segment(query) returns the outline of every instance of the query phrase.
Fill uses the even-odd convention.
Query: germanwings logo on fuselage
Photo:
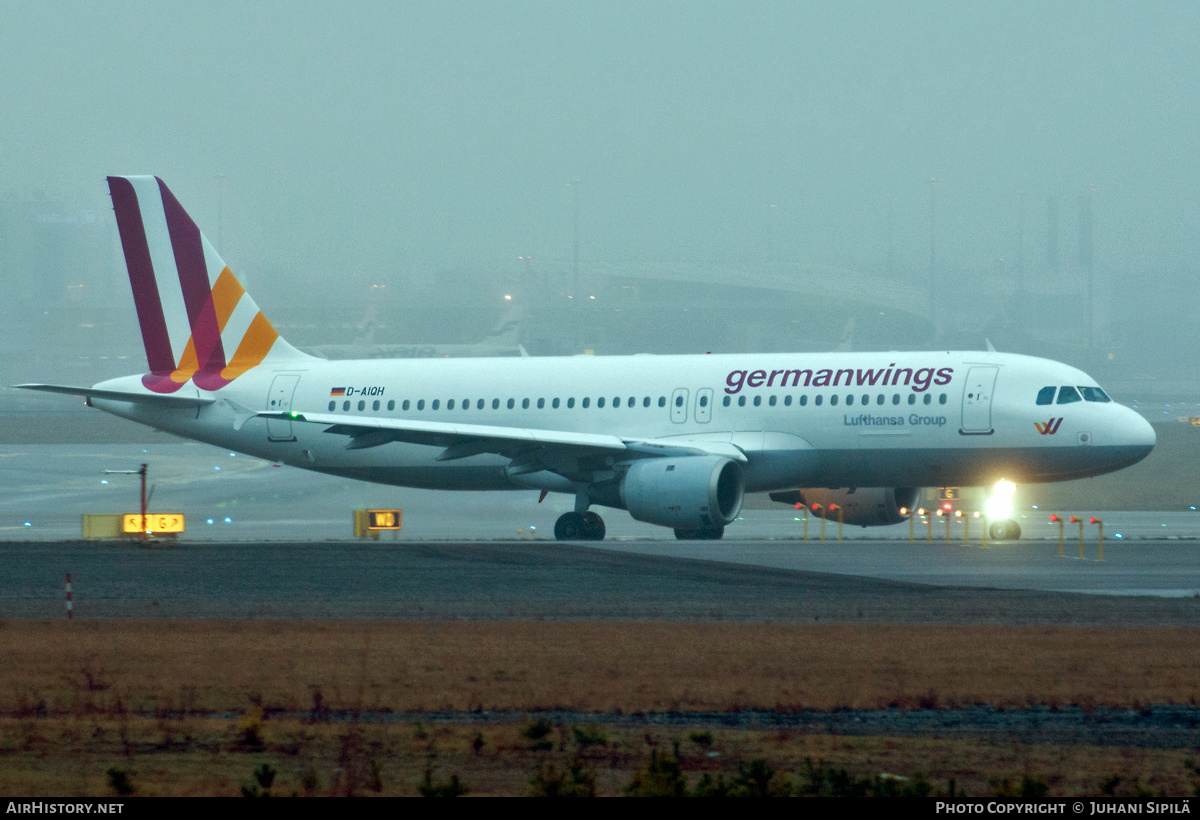
[[[898,367],[894,361],[885,368],[881,367],[866,369],[805,368],[765,370],[734,370],[727,375],[725,393],[736,394],[746,387],[752,388],[767,387],[867,387],[908,386],[915,392],[924,392],[933,385],[944,386],[951,382],[955,370],[951,367],[936,368],[930,367]]]
[[[1034,422],[1035,427],[1041,435],[1052,435],[1057,432],[1064,418],[1059,418],[1052,418],[1047,422]]]

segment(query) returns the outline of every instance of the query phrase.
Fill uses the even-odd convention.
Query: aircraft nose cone
[[[1114,423],[1113,434],[1114,445],[1131,448],[1132,452],[1139,453],[1138,460],[1143,458],[1151,452],[1156,444],[1157,438],[1154,430],[1150,423],[1137,413],[1126,408],[1119,419]]]

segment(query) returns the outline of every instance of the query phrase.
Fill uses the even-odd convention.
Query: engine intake
[[[744,492],[744,476],[738,463],[720,456],[687,456],[672,458],[647,458],[632,463],[621,482],[620,491],[621,501],[634,519],[641,521],[679,529],[704,529],[722,527],[734,521],[740,511]]]
[[[804,504],[813,515],[831,520],[838,520],[837,507],[842,509],[843,523],[865,527],[890,525],[903,522],[909,518],[918,493],[917,488],[866,488],[844,489],[808,488],[797,490],[771,493],[770,498],[776,502]]]

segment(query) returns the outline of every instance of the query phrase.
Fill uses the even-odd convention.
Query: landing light
[[[992,497],[985,503],[985,512],[990,520],[1001,520],[1010,518],[1014,510],[1012,499],[1016,488],[1014,483],[1002,479],[995,484]]]

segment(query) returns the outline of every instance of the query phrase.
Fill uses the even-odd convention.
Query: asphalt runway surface
[[[309,473],[197,444],[125,444],[0,446],[0,617],[62,617],[65,575],[72,574],[77,617],[250,618],[359,618],[640,619],[959,623],[1197,624],[1200,615],[1200,513],[1107,513],[1104,561],[1098,561],[1097,527],[1085,526],[1085,559],[1078,556],[1078,528],[1067,527],[1063,558],[1058,553],[1057,529],[1042,510],[1022,510],[1023,540],[982,547],[977,526],[964,547],[964,527],[956,521],[946,544],[944,525],[915,527],[911,543],[907,524],[884,528],[844,528],[844,542],[838,544],[836,523],[826,522],[826,542],[819,542],[820,520],[810,518],[806,543],[802,514],[788,508],[746,511],[720,542],[678,542],[669,530],[637,522],[621,511],[603,511],[610,535],[605,542],[562,544],[545,537],[571,499],[553,495],[540,505],[534,492],[456,494],[387,487]],[[176,545],[78,541],[83,512],[135,512],[138,504],[138,477],[104,472],[134,469],[143,461],[150,464],[151,510],[185,512],[189,527]],[[405,529],[376,543],[352,537],[353,508],[403,507]]]

